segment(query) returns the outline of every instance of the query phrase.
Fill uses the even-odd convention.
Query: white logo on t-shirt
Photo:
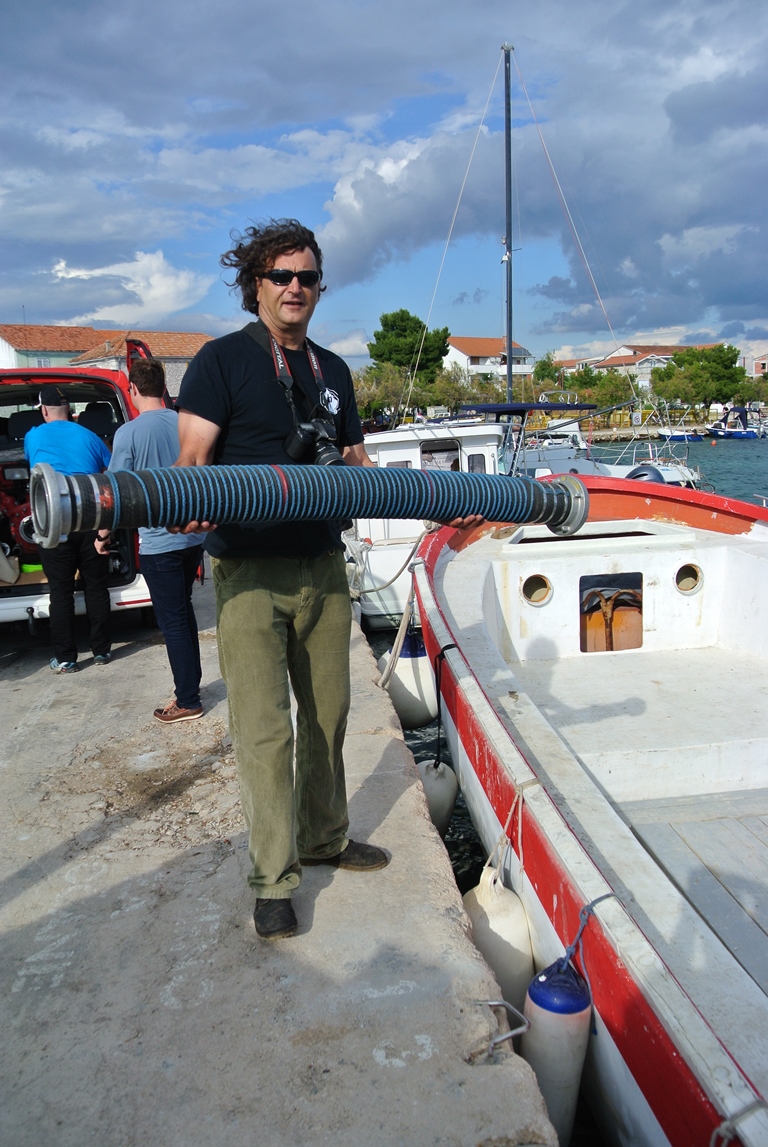
[[[336,415],[339,411],[340,407],[340,401],[337,393],[327,388],[325,388],[321,396],[321,400],[323,405],[332,415]]]

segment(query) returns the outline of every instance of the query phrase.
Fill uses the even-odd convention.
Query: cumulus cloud
[[[473,142],[473,133],[436,133],[428,138],[415,138],[376,148],[371,147],[355,168],[336,181],[332,198],[325,205],[331,220],[321,229],[319,237],[339,284],[369,279],[389,263],[408,261],[419,249],[438,240],[445,240]],[[497,232],[503,220],[503,178],[499,161],[502,146],[498,136],[483,136],[475,154],[475,165],[454,230],[456,237],[486,231],[490,224]]]
[[[678,270],[695,265],[703,257],[718,252],[731,255],[736,249],[735,239],[746,229],[736,223],[712,227],[701,226],[684,229],[678,236],[664,234],[658,241],[663,253],[662,267],[666,270]],[[747,229],[753,231],[758,229],[752,227]]]
[[[62,259],[53,266],[52,273],[55,280],[111,280],[119,285],[126,297],[121,301],[101,306],[72,318],[71,325],[88,324],[100,321],[112,321],[121,326],[153,327],[161,320],[200,301],[209,289],[214,278],[171,267],[159,249],[153,253],[138,251],[132,263],[120,263],[98,268],[69,268]]]
[[[367,343],[368,339],[366,333],[363,329],[351,331],[345,336],[331,341],[330,348],[333,352],[344,358],[359,358],[368,356]]]
[[[401,302],[377,294],[376,284],[397,272],[408,286],[420,254],[445,241],[472,147],[478,145],[453,232],[464,241],[501,235],[504,226],[501,84],[496,84],[484,130],[477,130],[498,61],[497,46],[512,34],[508,0],[489,0],[471,12],[460,0],[393,0],[386,6],[329,0],[323,5],[260,9],[258,35],[267,52],[243,52],[237,37],[251,35],[253,7],[249,0],[204,0],[187,7],[132,0],[114,6],[39,1],[0,8],[0,154],[1,306],[85,321],[140,321],[197,304],[214,276],[230,228],[267,215],[295,214],[314,227],[323,242],[328,282],[359,309],[339,316],[339,331],[375,326],[377,315]],[[760,331],[766,322],[764,271],[768,255],[763,191],[768,183],[768,104],[763,60],[768,36],[768,10],[747,0],[731,0],[725,20],[719,0],[615,6],[607,0],[553,1],[515,14],[515,53],[609,316],[621,338],[665,328]],[[606,325],[547,169],[531,113],[514,80],[515,246],[560,252],[526,268],[530,317],[523,341],[597,342]],[[469,263],[465,276],[450,285],[441,322],[448,322],[452,301],[495,331],[498,305]],[[46,300],[39,275],[60,258],[64,266]],[[138,54],[127,51],[139,27],[152,27]],[[101,268],[101,274],[77,274],[71,268]],[[153,272],[144,262],[159,257],[165,263]],[[227,299],[217,321],[230,322]],[[125,251],[146,252],[126,264]]]

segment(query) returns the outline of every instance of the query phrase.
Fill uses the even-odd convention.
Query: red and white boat
[[[587,1097],[609,1141],[635,1147],[768,1143],[768,679],[768,509],[696,491],[608,478],[585,478],[591,503],[588,520],[578,535],[560,538],[539,525],[486,527],[467,533],[445,528],[422,542],[416,587],[424,639],[432,664],[441,652],[442,719],[465,800],[487,851],[504,841],[503,878],[525,905],[537,970],[561,957],[578,932],[580,911],[594,902],[574,961],[591,986],[595,1017],[583,1080]]]

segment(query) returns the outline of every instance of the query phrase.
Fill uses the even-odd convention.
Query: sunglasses
[[[274,285],[283,287],[291,284],[294,278],[298,279],[300,286],[307,288],[317,285],[320,280],[321,276],[319,272],[315,270],[306,270],[294,271],[287,269],[275,269],[266,272],[260,277],[268,279]]]

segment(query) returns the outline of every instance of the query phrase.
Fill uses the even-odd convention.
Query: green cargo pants
[[[348,826],[347,802],[342,752],[350,701],[349,653],[351,608],[343,554],[337,551],[314,558],[213,558],[212,565],[216,595],[220,668],[228,691],[230,732],[235,750],[243,811],[248,829],[251,870],[247,881],[261,899],[288,897],[300,882],[299,856],[328,857],[342,851]],[[291,715],[289,680],[297,703],[294,773],[294,733]]]

